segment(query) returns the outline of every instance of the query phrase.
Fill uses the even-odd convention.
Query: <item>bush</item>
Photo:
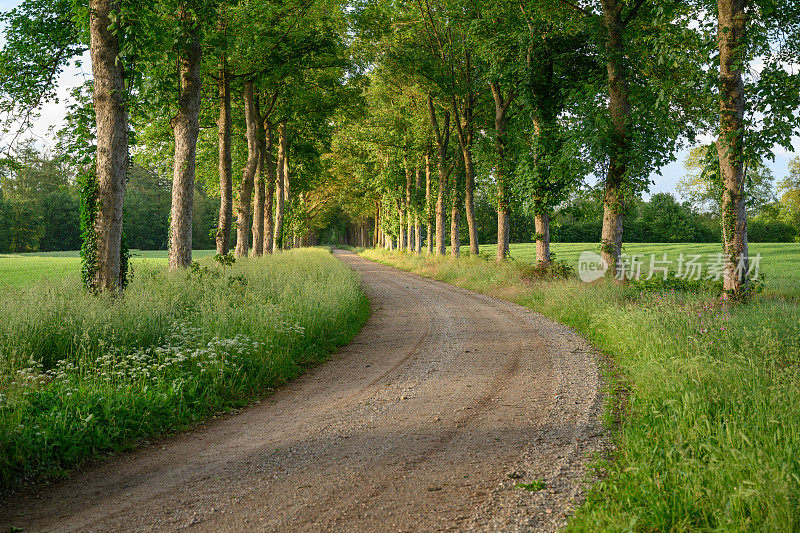
[[[794,242],[798,236],[798,231],[795,227],[780,221],[774,220],[768,220],[752,219],[748,221],[747,233],[749,242]]]

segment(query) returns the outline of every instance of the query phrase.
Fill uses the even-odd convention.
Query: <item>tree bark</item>
[[[426,249],[428,255],[433,254],[434,238],[432,221],[433,217],[431,201],[432,188],[431,177],[431,167],[429,151],[426,150],[425,160],[426,168],[426,208],[425,208],[427,232],[427,244]]]
[[[548,200],[542,191],[536,190],[533,194],[535,218],[535,222],[537,262],[537,266],[542,267],[548,266],[550,262],[550,220]],[[534,114],[533,119],[534,135],[538,140],[538,147],[547,146],[546,142],[542,140],[543,136],[548,135],[550,130],[543,131],[542,124],[538,114]],[[549,175],[550,169],[546,167],[541,158],[541,148],[536,148],[533,158],[534,165],[538,170],[540,176],[545,175]],[[549,127],[555,127],[555,124],[550,124]]]
[[[422,240],[421,233],[420,216],[417,209],[415,212],[414,228],[415,238],[415,251],[420,255],[422,251]],[[421,175],[420,170],[418,166],[416,166],[414,171],[415,173],[415,184],[416,190],[419,190],[421,186]]]
[[[510,211],[507,207],[503,208],[499,207],[497,211],[498,240],[496,258],[496,262],[502,262],[508,257],[509,251],[510,221]],[[502,202],[503,200],[498,191],[498,202]]]
[[[254,196],[252,220],[252,248],[251,252],[253,257],[259,257],[263,255],[263,241],[265,202],[265,178],[264,158],[263,153],[265,149],[265,143],[262,118],[260,108],[260,95],[257,91],[254,95],[254,102],[257,127],[256,125],[257,139],[256,138],[257,153],[257,161],[256,170],[254,178]]]
[[[179,15],[184,23],[188,25],[187,46],[179,58],[180,90],[178,113],[171,121],[175,144],[174,169],[172,193],[169,264],[170,271],[190,266],[192,259],[192,216],[195,178],[196,146],[199,133],[199,117],[201,98],[201,79],[200,75],[201,57],[200,29],[196,22],[191,21],[190,15],[184,6]]]
[[[405,242],[405,250],[409,252],[413,251],[412,231],[411,214],[411,205],[412,187],[414,183],[412,175],[412,170],[410,167],[406,156],[404,156],[404,168],[406,177],[405,198],[406,225]]]
[[[263,252],[269,254],[273,252],[274,229],[273,220],[273,206],[275,194],[276,168],[276,164],[272,156],[272,149],[274,141],[271,122],[264,120],[264,130],[265,136],[263,150],[261,151],[262,167],[266,173],[263,177],[265,185],[265,191],[263,221]]]
[[[748,277],[749,269],[748,245],[744,187],[745,174],[744,157],[744,122],[745,102],[744,87],[740,65],[745,61],[741,53],[746,35],[746,25],[745,0],[718,0],[718,42],[720,54],[720,130],[717,147],[724,188],[722,200],[722,224],[725,262],[723,287],[726,298],[741,299],[748,297],[749,281]]]
[[[125,97],[124,70],[119,57],[119,41],[111,30],[111,19],[119,9],[119,0],[92,0],[90,4],[90,50],[94,80],[93,99],[96,117],[97,137],[96,162],[96,175],[98,191],[96,211],[92,230],[96,244],[95,270],[89,273],[92,279],[88,280],[95,289],[102,291],[120,291],[124,284],[121,275],[121,244],[123,225],[122,215],[128,164],[128,120]]]
[[[535,217],[535,230],[537,234],[536,247],[537,266],[541,267],[545,267],[549,265],[551,260],[550,251],[550,218],[549,214],[537,214]]]
[[[499,83],[490,81],[490,87],[492,92],[495,105],[495,148],[497,160],[495,175],[497,187],[497,246],[496,261],[501,262],[505,260],[509,252],[510,214],[510,185],[508,177],[508,163],[506,159],[506,148],[505,131],[507,120],[507,112],[516,95],[512,90],[505,98],[502,94]]]
[[[254,186],[254,179],[258,164],[258,144],[257,109],[255,103],[255,95],[253,82],[246,82],[243,90],[245,112],[246,134],[248,149],[248,157],[243,171],[243,175],[239,190],[237,230],[237,243],[235,251],[236,257],[247,257],[250,244],[250,235],[251,205]]]
[[[375,201],[375,217],[374,240],[373,247],[377,249],[380,245],[380,239],[381,235],[380,228],[380,202]]]
[[[436,220],[436,255],[445,255],[446,251],[445,238],[445,219],[444,208],[445,196],[447,188],[449,172],[446,167],[447,147],[448,149],[450,130],[450,114],[446,110],[444,113],[444,120],[443,127],[440,131],[432,96],[428,94],[428,106],[430,118],[438,151],[437,165],[438,177],[438,189],[435,214]]]
[[[609,163],[604,194],[604,212],[601,242],[601,256],[608,266],[608,275],[615,275],[619,266],[622,244],[622,227],[625,202],[623,184],[628,165],[630,145],[630,107],[627,82],[623,70],[623,24],[621,14],[624,3],[617,0],[602,0],[604,17],[608,32],[607,49],[608,59],[606,63],[609,87],[609,111],[614,139],[609,157]]]
[[[254,182],[253,213],[252,214],[252,243],[251,254],[254,258],[262,256],[264,251],[263,246],[264,217],[265,209],[265,188],[263,164],[259,149],[259,160],[257,164]]]
[[[460,257],[460,218],[462,203],[462,198],[459,191],[458,176],[458,171],[452,182],[451,192],[450,238],[451,252],[451,257]]]
[[[218,138],[220,193],[220,205],[218,221],[218,228],[216,234],[216,250],[218,254],[225,255],[230,252],[230,239],[233,210],[231,136],[232,123],[230,87],[230,78],[227,60],[223,53],[220,61],[218,87],[219,105],[219,115],[217,123],[218,129]]]
[[[464,198],[470,243],[470,254],[479,255],[479,245],[477,237],[477,227],[474,206],[474,187],[475,175],[472,149],[474,134],[474,122],[473,117],[474,95],[469,93],[464,109],[463,115],[459,113],[458,104],[454,95],[451,102],[454,115],[454,120],[464,163],[465,171],[465,194]],[[467,68],[469,69],[469,62]]]
[[[285,137],[286,144],[284,152],[283,163],[283,185],[282,189],[283,193],[283,215],[284,227],[286,218],[289,213],[291,208],[290,201],[290,187],[289,164],[289,145],[288,132]],[[285,237],[282,237],[281,248],[286,249],[287,247],[287,241]],[[288,248],[291,248],[292,240],[288,239]],[[282,233],[286,233],[289,231],[287,230]]]
[[[404,222],[403,201],[398,198],[396,202],[397,206],[399,222],[399,228],[397,240],[397,245],[398,251],[405,251],[405,231]]]
[[[282,245],[283,220],[284,214],[284,179],[286,146],[286,125],[283,121],[279,126],[278,159],[275,191],[276,197],[276,204],[275,223],[273,245],[273,251],[277,251],[281,249]]]

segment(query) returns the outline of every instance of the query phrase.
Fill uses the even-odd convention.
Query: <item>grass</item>
[[[58,280],[66,278],[79,279],[81,266],[79,252],[75,251],[66,252],[49,252],[18,254],[0,254],[0,287],[20,287],[41,280]],[[168,251],[146,251],[132,250],[132,266],[135,273],[140,268],[163,265],[167,264]],[[192,257],[196,260],[202,258],[213,256],[216,252],[212,250],[195,250]]]
[[[766,277],[767,296],[782,297],[790,297],[800,300],[800,243],[750,243],[749,248],[751,255],[761,254],[760,270]],[[623,252],[632,255],[637,254],[643,256],[643,271],[649,271],[650,254],[654,254],[657,261],[662,259],[662,255],[666,253],[668,260],[675,261],[682,253],[686,258],[690,255],[701,255],[704,262],[722,251],[721,245],[713,243],[680,243],[672,244],[634,243],[624,245]],[[600,252],[597,243],[555,243],[550,246],[555,260],[568,262],[574,268],[577,264],[579,255],[584,251]],[[535,262],[535,244],[530,243],[510,244],[510,254],[512,258],[525,262]],[[496,245],[482,245],[479,252],[494,257]]]
[[[767,277],[767,289],[750,304],[730,307],[720,302],[715,294],[643,289],[636,286],[602,282],[587,284],[576,279],[531,281],[525,277],[529,264],[513,261],[499,266],[484,257],[467,257],[457,260],[420,257],[382,251],[365,251],[363,256],[431,277],[520,303],[561,322],[585,335],[594,345],[611,356],[629,392],[621,425],[612,434],[615,449],[610,457],[596,463],[602,476],[567,527],[574,531],[706,531],[790,531],[800,529],[800,307],[795,293],[798,280],[797,245],[757,245],[752,248],[765,254],[761,264],[782,276]],[[637,245],[648,252],[687,251],[668,245]],[[564,258],[581,250],[580,245],[556,245],[555,250]],[[520,259],[531,245],[513,246],[511,254]],[[608,419],[614,415],[610,405]]]
[[[21,288],[4,287],[0,294],[4,320],[0,324],[0,485],[7,487],[27,478],[54,478],[90,457],[132,447],[147,439],[189,427],[212,414],[249,403],[323,359],[337,347],[348,342],[365,321],[369,310],[355,274],[323,249],[301,249],[258,259],[243,259],[225,270],[207,259],[191,272],[167,273],[163,267],[142,264],[122,298],[94,297],[81,289],[76,276],[33,283]]]
[[[514,488],[524,490],[531,492],[536,492],[542,490],[546,488],[546,483],[540,480],[536,480],[530,483],[518,483],[514,485]]]

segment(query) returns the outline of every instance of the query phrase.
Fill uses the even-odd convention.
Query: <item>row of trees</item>
[[[76,250],[80,247],[80,193],[70,168],[69,155],[40,152],[30,140],[20,146],[14,163],[0,173],[0,253]],[[623,226],[627,242],[720,242],[719,195],[697,161],[704,148],[700,147],[691,154],[687,162],[691,172],[679,185],[682,196],[690,200],[680,203],[669,193],[655,194],[647,201],[635,199],[626,211]],[[800,157],[791,161],[788,176],[778,184],[778,198],[770,171],[763,167],[751,169],[748,200],[748,237],[751,242],[793,242],[800,237]],[[167,248],[171,201],[170,182],[152,170],[136,165],[129,172],[123,216],[126,242],[131,249],[160,250]],[[554,210],[551,223],[551,237],[554,242],[598,242],[602,232],[603,195],[600,188],[582,188],[572,192],[569,198]],[[195,249],[210,249],[216,246],[220,198],[209,196],[201,179],[194,194],[192,243]],[[326,229],[318,234],[323,243],[373,243],[374,219],[368,218],[365,223],[353,224],[347,214],[337,210],[316,223]],[[492,190],[479,182],[476,186],[474,208],[478,243],[495,243],[497,223]],[[509,242],[530,242],[535,234],[535,216],[517,208],[510,213]],[[460,245],[469,246],[468,234],[461,233]],[[290,240],[294,232],[291,223],[284,226]],[[421,227],[420,239],[426,230]]]
[[[798,73],[791,63],[798,57],[798,6],[755,1],[681,2],[603,0],[599,2],[546,0],[495,3],[454,0],[416,0],[408,2],[370,4],[368,11],[378,23],[373,33],[377,67],[371,72],[367,119],[346,125],[333,144],[341,174],[351,174],[347,207],[355,220],[376,219],[376,243],[419,251],[421,234],[427,235],[426,249],[445,254],[446,212],[450,213],[450,251],[460,254],[461,213],[465,214],[470,253],[477,253],[478,231],[474,213],[476,184],[492,191],[497,215],[497,260],[508,254],[509,225],[511,209],[524,209],[534,216],[538,263],[549,264],[550,222],[560,204],[591,174],[603,182],[601,252],[613,273],[621,251],[624,217],[649,184],[649,176],[701,133],[716,132],[716,142],[705,155],[703,170],[716,185],[727,261],[726,292],[734,297],[747,293],[747,279],[735,274],[742,263],[747,271],[746,191],[750,171],[779,144],[790,148],[798,106]]]
[[[497,260],[507,257],[512,210],[526,210],[534,219],[538,262],[548,264],[551,220],[557,209],[590,174],[602,179],[601,252],[613,273],[621,251],[624,215],[649,183],[649,176],[701,132],[716,131],[716,143],[703,153],[703,175],[716,184],[728,270],[726,289],[733,297],[747,293],[747,279],[733,274],[747,259],[746,207],[748,172],[777,144],[790,147],[800,95],[795,63],[799,55],[800,6],[764,0],[693,0],[685,3],[656,0],[522,0],[502,3],[455,0],[362,0],[345,4],[337,0],[222,1],[194,0],[90,0],[87,5],[71,0],[27,0],[5,16],[7,42],[0,57],[2,106],[8,117],[24,125],[42,102],[55,97],[54,81],[65,64],[89,50],[92,60],[91,105],[74,105],[64,143],[83,186],[84,257],[89,286],[111,290],[121,288],[123,198],[133,159],[162,176],[171,172],[170,269],[186,267],[191,261],[195,183],[220,197],[216,242],[218,253],[261,254],[281,247],[287,222],[297,243],[333,204],[366,228],[374,219],[372,241],[422,251],[444,254],[449,232],[451,253],[459,255],[463,212],[470,253],[478,253],[477,191],[491,192],[497,219]]]
[[[54,81],[62,69],[89,49],[92,66],[91,95],[78,90],[59,146],[71,156],[70,163],[82,186],[84,239],[82,251],[87,285],[98,290],[117,290],[124,285],[123,218],[126,185],[136,164],[163,177],[171,167],[171,193],[169,223],[169,263],[172,270],[191,264],[196,186],[220,197],[215,243],[220,255],[234,249],[237,255],[270,253],[284,245],[285,225],[291,225],[298,242],[306,216],[321,208],[315,192],[333,114],[347,109],[348,102],[356,102],[360,78],[345,44],[348,22],[343,4],[335,0],[290,0],[281,2],[181,0],[144,3],[127,0],[91,0],[88,5],[67,1],[28,0],[4,16],[7,41],[0,60],[4,76],[0,88],[7,117],[24,127],[41,103],[56,96]]]

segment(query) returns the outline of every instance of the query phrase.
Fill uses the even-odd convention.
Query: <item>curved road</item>
[[[286,531],[372,531],[557,529],[581,494],[588,454],[600,446],[600,382],[596,359],[588,346],[564,327],[516,305],[374,263],[347,252],[336,251],[338,257],[361,274],[373,311],[364,331],[330,360],[259,403],[237,414],[212,421],[194,430],[83,470],[64,482],[15,496],[0,507],[0,527],[19,526],[26,531],[191,530]],[[548,488],[537,492],[515,489],[514,484],[543,480]]]

